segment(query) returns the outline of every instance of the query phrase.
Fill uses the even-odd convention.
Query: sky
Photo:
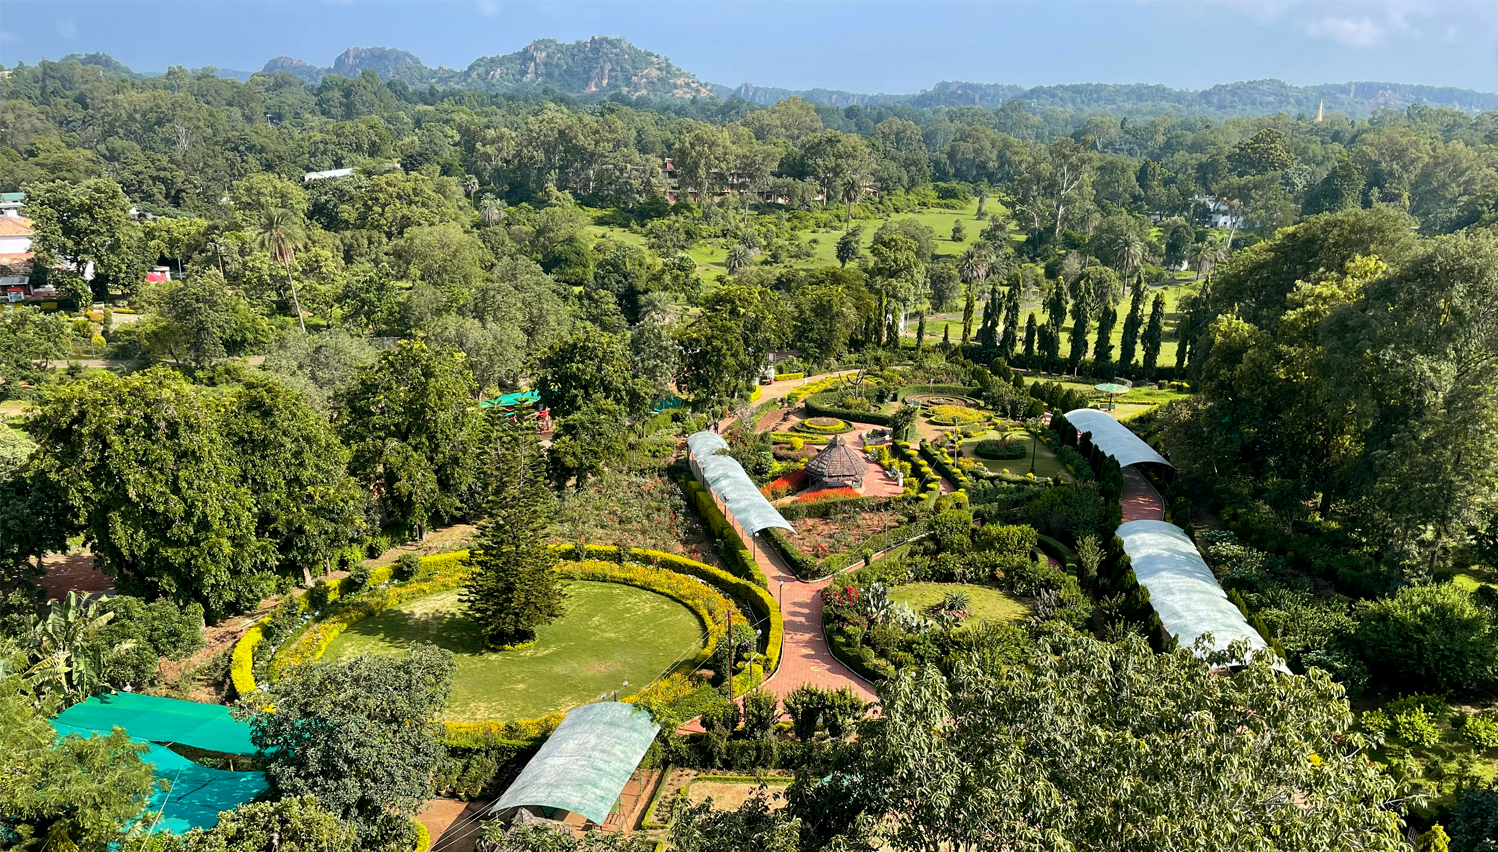
[[[1498,2],[1286,0],[1121,0],[832,2],[645,2],[509,2],[505,0],[340,0],[112,2],[5,0],[0,5],[0,63],[7,65],[102,51],[138,71],[160,71],[171,65],[256,71],[271,57],[286,55],[325,67],[348,46],[382,46],[410,50],[429,66],[465,67],[477,57],[512,52],[540,37],[571,41],[598,35],[619,36],[666,57],[704,80],[716,83],[894,93],[914,92],[946,80],[1033,85],[1082,82],[1155,83],[1190,89],[1249,79],[1278,78],[1297,85],[1355,81],[1420,83],[1498,92]]]

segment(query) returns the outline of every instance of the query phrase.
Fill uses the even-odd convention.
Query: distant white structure
[[[304,183],[319,180],[334,178],[346,177],[351,175],[355,172],[353,168],[343,168],[330,170],[314,172],[309,172],[304,175]]]
[[[1244,219],[1240,216],[1233,215],[1228,204],[1215,196],[1199,196],[1196,201],[1206,206],[1208,211],[1207,218],[1210,227],[1221,230],[1241,230],[1244,226]]]

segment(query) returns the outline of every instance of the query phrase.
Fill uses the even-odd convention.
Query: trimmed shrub
[[[979,441],[974,448],[974,454],[979,457],[992,460],[1012,460],[1025,458],[1028,454],[1028,450],[1019,442],[1006,437],[1002,439],[987,439]]]
[[[842,419],[831,417],[812,417],[797,423],[793,428],[794,431],[806,432],[815,434],[828,435],[842,434],[852,431],[853,426]]]
[[[1491,710],[1464,716],[1461,732],[1461,737],[1475,748],[1482,749],[1489,749],[1498,747],[1498,714]]]

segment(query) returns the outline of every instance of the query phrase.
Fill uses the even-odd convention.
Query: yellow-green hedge
[[[765,671],[772,673],[778,668],[784,631],[784,626],[778,603],[766,589],[720,569],[682,556],[654,550],[630,548],[630,556],[648,564],[668,567],[673,570],[696,577],[746,602],[761,622],[768,622],[769,628],[766,634],[766,659]],[[553,545],[553,550],[561,555],[598,557],[612,554],[617,557],[618,548],[614,546],[586,545],[580,555],[577,550],[578,545]]]
[[[431,845],[431,841],[429,831],[424,824],[418,820],[413,818],[412,821],[415,825],[416,831],[416,839],[413,848],[415,852],[429,852]]]
[[[243,696],[250,694],[258,688],[254,677],[253,666],[255,649],[263,639],[263,627],[268,620],[267,616],[244,633],[236,644],[231,659],[231,680],[238,695]],[[421,557],[422,571],[438,574],[446,574],[468,557],[468,550]],[[330,605],[352,590],[352,583],[347,577],[330,584],[329,597]],[[376,586],[392,579],[395,565],[373,568],[370,573],[369,586]],[[304,612],[309,606],[308,598],[303,594],[297,597],[298,604]],[[334,632],[323,641],[318,654],[338,633]],[[288,646],[299,643],[306,636],[305,632],[302,637],[288,642]],[[320,626],[319,622],[306,632],[310,632]],[[278,667],[273,660],[273,666]]]
[[[777,373],[775,378],[779,381],[802,379],[806,376],[805,372],[789,372],[787,373]]]
[[[730,602],[712,586],[695,580],[676,572],[654,568],[642,563],[609,561],[592,559],[581,561],[560,563],[558,572],[569,579],[609,582],[632,586],[661,594],[676,600],[691,609],[703,624],[709,635],[704,647],[690,663],[693,669],[708,660],[719,643],[726,634]]]
[[[759,401],[762,395],[762,387],[757,385],[750,394],[748,398],[751,403]]]

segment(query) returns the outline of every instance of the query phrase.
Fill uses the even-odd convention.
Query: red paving
[[[1164,501],[1157,491],[1139,471],[1131,466],[1123,468],[1122,520],[1126,522],[1141,520],[1163,520],[1165,509]]]

